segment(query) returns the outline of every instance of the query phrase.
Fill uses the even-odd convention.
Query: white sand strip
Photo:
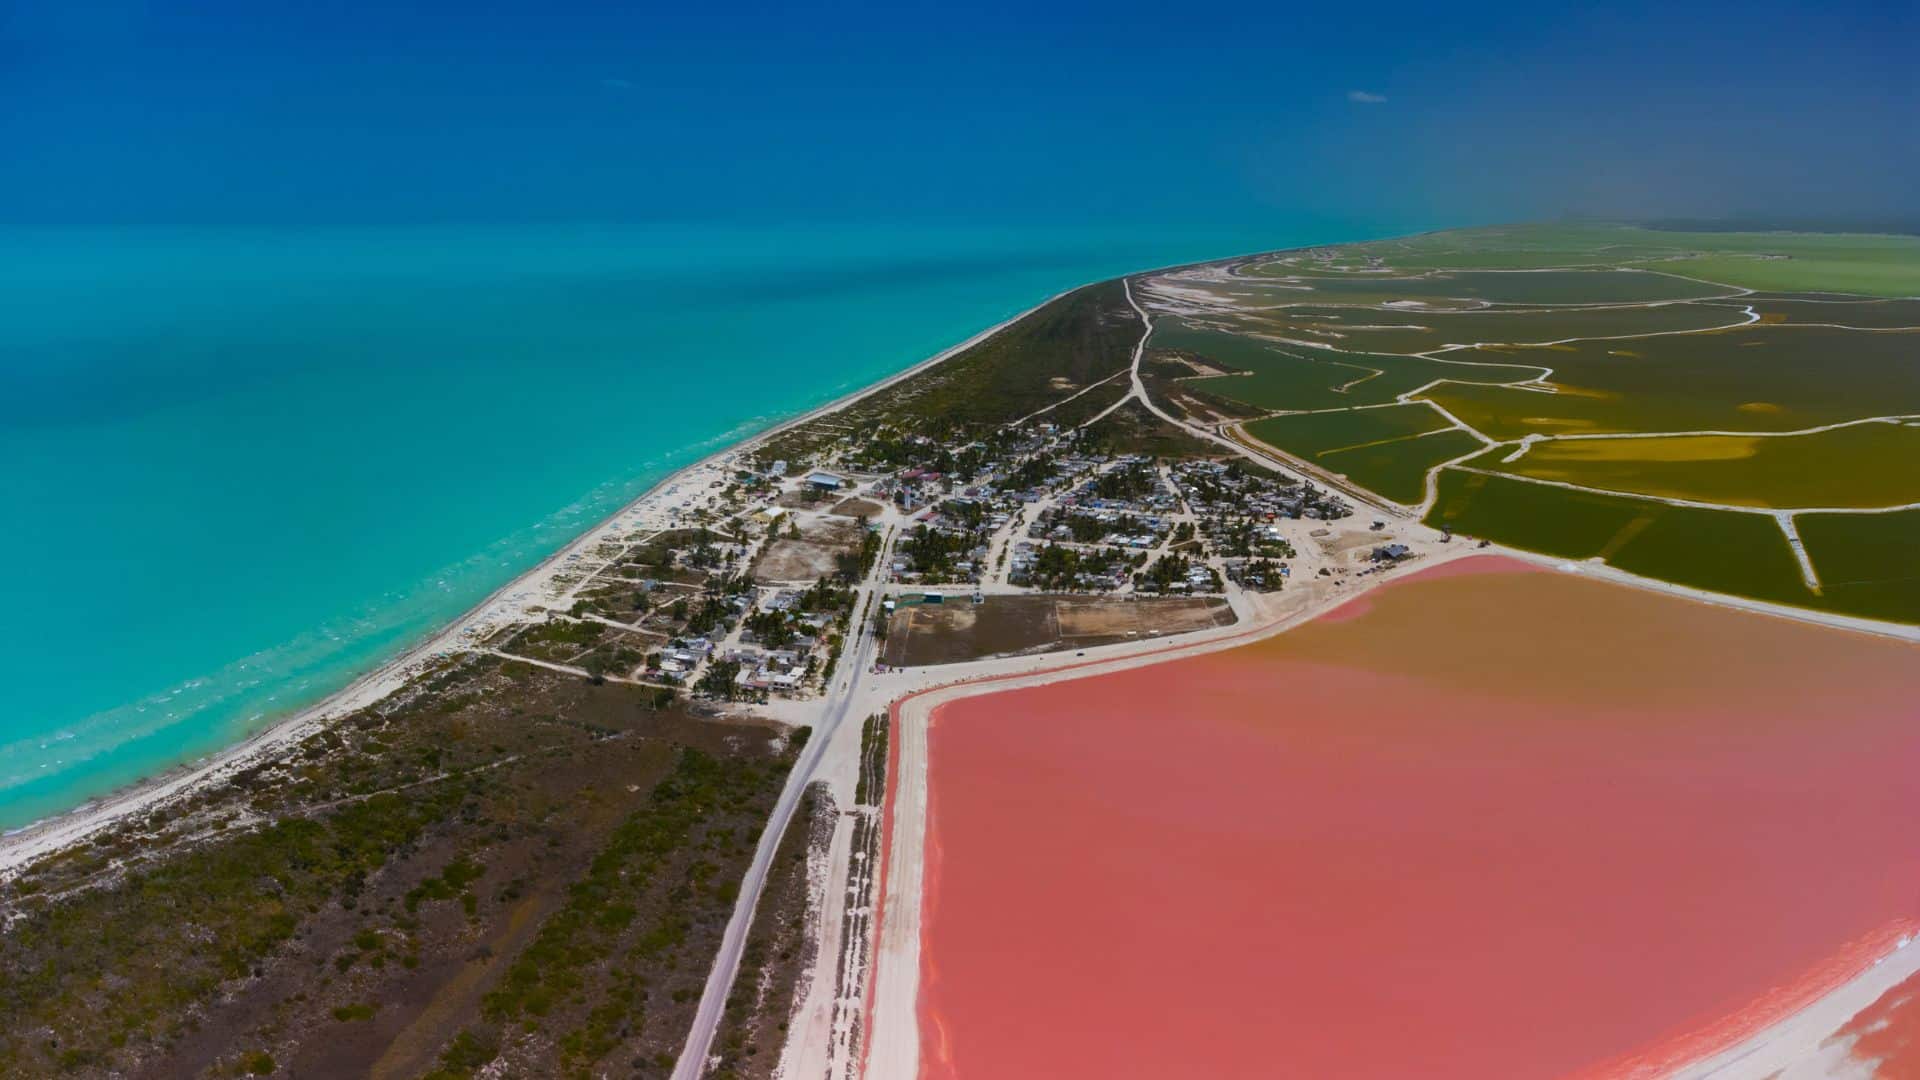
[[[271,724],[246,740],[209,757],[0,837],[0,880],[10,879],[26,866],[128,816],[152,810],[303,740],[329,721],[379,701],[402,687],[435,657],[463,648],[477,630],[527,618],[527,607],[540,603],[553,589],[555,577],[571,555],[582,554],[628,530],[619,521],[635,511],[660,515],[687,508],[708,490],[705,477],[785,431],[851,405],[911,377],[970,348],[1073,290],[1055,295],[903,371],[771,427],[673,473],[428,638],[320,702]]]
[[[1676,1080],[1742,1080],[1778,1077],[1782,1080],[1809,1080],[1816,1077],[1872,1075],[1871,1064],[1851,1061],[1848,1044],[1834,1039],[1835,1034],[1857,1015],[1903,981],[1920,972],[1920,945],[1908,942],[1842,986],[1789,1017],[1716,1054],[1674,1073]]]

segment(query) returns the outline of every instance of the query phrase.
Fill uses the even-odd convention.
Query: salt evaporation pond
[[[1478,557],[1391,583],[1321,620],[1255,645],[1126,672],[961,700],[938,709],[930,735],[930,812],[920,1000],[923,1077],[1485,1077],[1654,1073],[1731,1042],[1845,980],[1912,930],[1920,901],[1912,831],[1920,817],[1920,648]]]

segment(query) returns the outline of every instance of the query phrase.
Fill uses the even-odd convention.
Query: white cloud
[[[1385,95],[1361,90],[1350,90],[1347,95],[1347,99],[1352,103],[1373,105],[1386,103],[1388,99]]]

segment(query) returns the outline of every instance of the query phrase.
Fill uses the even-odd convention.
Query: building
[[[846,479],[833,473],[822,470],[815,470],[807,475],[805,483],[817,489],[825,491],[833,491],[838,490],[846,486]]]

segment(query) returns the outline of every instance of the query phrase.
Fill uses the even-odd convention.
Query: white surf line
[[[106,826],[156,807],[227,776],[258,759],[276,754],[341,716],[380,701],[411,681],[420,668],[442,654],[464,649],[463,636],[497,617],[511,623],[526,621],[516,604],[528,591],[547,587],[572,555],[586,555],[632,515],[656,513],[682,482],[739,454],[749,454],[783,433],[834,413],[910,379],[971,348],[1083,286],[1058,293],[914,365],[755,432],[751,427],[765,418],[750,421],[695,447],[715,446],[712,452],[671,472],[462,613],[331,695],[268,724],[245,738],[210,755],[171,768],[151,780],[136,782],[64,812],[0,834],[0,881],[7,880],[38,859],[82,841]]]

